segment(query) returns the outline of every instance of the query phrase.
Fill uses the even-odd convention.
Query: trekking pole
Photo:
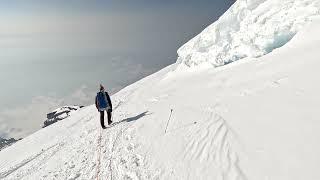
[[[171,109],[170,115],[166,126],[165,133],[166,134],[169,123],[172,115],[173,109]]]

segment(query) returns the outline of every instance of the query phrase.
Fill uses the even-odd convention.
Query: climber
[[[104,124],[104,111],[108,112],[107,113],[108,119],[108,124],[109,126],[112,122],[111,118],[112,114],[112,105],[110,97],[108,93],[104,91],[106,90],[105,89],[100,83],[100,90],[97,94],[95,99],[95,103],[96,107],[100,113],[100,120],[101,126],[104,130],[106,127]]]

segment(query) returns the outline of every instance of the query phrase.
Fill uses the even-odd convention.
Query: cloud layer
[[[3,109],[0,113],[0,137],[10,137],[19,138],[24,137],[32,133],[41,128],[48,112],[50,112],[55,109],[64,105],[74,105],[74,102],[77,102],[82,105],[87,105],[93,103],[92,97],[94,97],[94,93],[89,91],[87,87],[83,86],[70,95],[62,98],[58,98],[53,96],[44,97],[46,96],[40,96],[33,98],[30,104],[20,107],[13,108],[9,109]]]

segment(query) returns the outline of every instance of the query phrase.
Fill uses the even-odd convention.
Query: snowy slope
[[[194,66],[205,63],[214,66],[220,66],[247,57],[259,57],[271,52],[273,49],[281,47],[289,41],[313,17],[320,14],[320,0],[238,0],[219,20],[207,28],[200,34],[191,40],[178,50],[180,67],[179,68]]]
[[[320,17],[310,19],[303,29],[286,45],[258,58],[247,58],[219,68],[200,67],[177,71],[178,63],[168,67],[124,89],[113,96],[115,125],[105,130],[100,129],[99,115],[94,106],[84,107],[66,120],[58,122],[27,137],[0,152],[0,179],[222,179],[229,180],[250,179],[295,180],[306,179],[315,180],[320,179],[319,167],[320,153],[320,124],[318,112],[320,105],[320,86],[316,78],[320,76],[318,69],[320,52]],[[171,108],[173,111],[167,134],[164,133]]]

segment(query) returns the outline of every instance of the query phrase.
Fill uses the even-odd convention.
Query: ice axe
[[[170,122],[173,110],[174,109],[171,109],[169,119],[168,119],[165,131],[165,135],[166,134],[169,123]]]

